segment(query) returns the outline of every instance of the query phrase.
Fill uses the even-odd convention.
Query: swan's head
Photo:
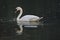
[[[20,7],[16,7],[17,11],[23,9]]]
[[[21,11],[23,9],[20,7],[16,7],[16,9],[15,14],[17,11]]]

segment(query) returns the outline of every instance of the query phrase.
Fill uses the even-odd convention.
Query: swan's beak
[[[21,11],[17,10],[16,9],[15,13],[19,13]]]
[[[15,12],[16,14],[18,10],[16,8]]]
[[[14,12],[17,13],[17,11]]]

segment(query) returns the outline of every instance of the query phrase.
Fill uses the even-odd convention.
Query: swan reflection
[[[28,28],[38,28],[38,25],[41,26],[43,25],[43,22],[33,22],[23,21],[19,21],[21,22],[17,25],[20,25],[20,29],[23,30],[23,27]],[[18,29],[16,33],[18,33],[18,35],[21,35],[23,31],[21,33]]]
[[[20,22],[19,26],[20,25],[23,25],[24,27],[31,28],[37,28],[39,24],[40,26],[44,24],[41,22],[33,22],[23,21],[25,22]]]
[[[24,22],[20,21],[19,25],[29,26],[33,26],[42,25],[42,22],[34,22],[22,21]]]

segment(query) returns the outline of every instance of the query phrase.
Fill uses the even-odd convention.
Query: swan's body
[[[27,15],[23,16],[20,20],[25,21],[35,21],[39,20],[39,17],[38,17],[34,15]]]
[[[16,32],[20,34],[21,34],[23,30],[22,25],[20,25],[20,22],[23,21],[28,21],[26,22],[34,21],[38,21],[44,17],[39,18],[38,16],[32,15],[26,15],[22,17],[21,16],[23,12],[22,8],[20,7],[15,8],[18,10],[16,11],[20,10],[20,13],[17,18],[17,24],[18,24],[20,28],[21,29]],[[20,17],[21,17],[21,18],[20,19]]]

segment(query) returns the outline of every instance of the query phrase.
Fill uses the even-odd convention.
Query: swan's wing
[[[24,16],[19,20],[24,21],[30,21],[39,19],[39,17],[38,16],[30,15],[26,15]]]

